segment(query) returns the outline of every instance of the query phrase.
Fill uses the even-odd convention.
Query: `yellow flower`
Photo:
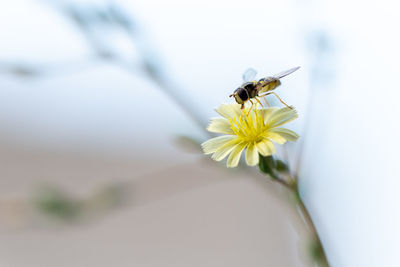
[[[203,143],[202,147],[205,154],[213,154],[212,158],[217,161],[220,161],[229,155],[227,162],[227,167],[237,167],[242,151],[246,148],[246,163],[251,166],[257,165],[259,161],[259,155],[268,156],[275,153],[275,147],[272,141],[282,145],[287,141],[297,141],[298,135],[289,129],[278,127],[297,118],[297,112],[293,109],[287,107],[281,108],[258,108],[256,104],[252,109],[240,109],[240,105],[236,104],[223,105],[215,110],[223,117],[221,118],[212,118],[207,130],[211,132],[228,134],[213,138]]]

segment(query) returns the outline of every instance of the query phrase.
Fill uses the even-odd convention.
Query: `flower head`
[[[202,147],[205,154],[213,154],[212,158],[217,161],[220,161],[229,155],[227,162],[227,167],[237,167],[242,151],[246,149],[246,163],[251,166],[258,164],[259,160],[259,154],[266,156],[274,154],[276,150],[273,141],[279,144],[283,144],[287,141],[295,141],[299,138],[296,133],[288,129],[279,127],[297,118],[297,112],[293,109],[287,107],[281,108],[258,108],[256,104],[252,109],[240,109],[240,105],[236,104],[223,105],[215,110],[223,117],[221,118],[212,118],[207,130],[211,132],[220,133],[225,135],[213,138],[203,143]]]

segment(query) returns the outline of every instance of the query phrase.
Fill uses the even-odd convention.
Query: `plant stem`
[[[310,214],[307,209],[302,200],[299,192],[298,181],[299,180],[292,176],[291,177],[288,165],[279,160],[275,160],[272,156],[262,156],[260,153],[258,167],[261,172],[267,175],[274,181],[280,184],[291,192],[295,198],[296,202],[296,209],[306,225],[312,236],[312,239],[310,245],[310,253],[312,258],[317,265],[321,267],[330,267],[323,247],[316,228],[313,222]],[[288,174],[286,177],[283,177],[282,173]]]
[[[322,243],[320,239],[316,228],[314,224],[310,214],[300,196],[297,182],[292,178],[290,178],[292,182],[291,183],[279,176],[279,177],[271,179],[276,182],[277,182],[289,190],[295,196],[296,200],[296,207],[299,214],[302,218],[312,236],[311,244],[310,245],[310,249],[311,255],[313,259],[319,266],[324,267],[328,267],[330,266],[327,259]]]
[[[329,265],[323,246],[318,234],[317,230],[307,209],[300,197],[299,197],[298,198],[297,205],[299,213],[304,218],[305,222],[309,229],[312,234],[312,238],[313,238],[311,246],[311,251],[313,258],[319,265],[324,267],[328,267]],[[297,188],[297,185],[296,188],[296,194],[299,196]]]

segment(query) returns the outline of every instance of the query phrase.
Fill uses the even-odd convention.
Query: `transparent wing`
[[[243,83],[248,82],[254,80],[257,73],[256,69],[250,68],[248,69],[244,72],[242,76],[243,80]]]
[[[299,69],[301,67],[297,66],[299,67],[295,67],[285,71],[279,73],[273,76],[275,78],[279,79],[288,75]]]

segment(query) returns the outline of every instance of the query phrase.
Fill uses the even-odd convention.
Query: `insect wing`
[[[299,67],[295,67],[285,71],[279,73],[273,76],[274,78],[279,79],[288,75],[299,69],[301,67],[297,66]]]
[[[243,84],[244,83],[254,80],[255,76],[256,76],[257,72],[255,69],[251,68],[248,69],[244,72],[242,76],[243,80]]]

